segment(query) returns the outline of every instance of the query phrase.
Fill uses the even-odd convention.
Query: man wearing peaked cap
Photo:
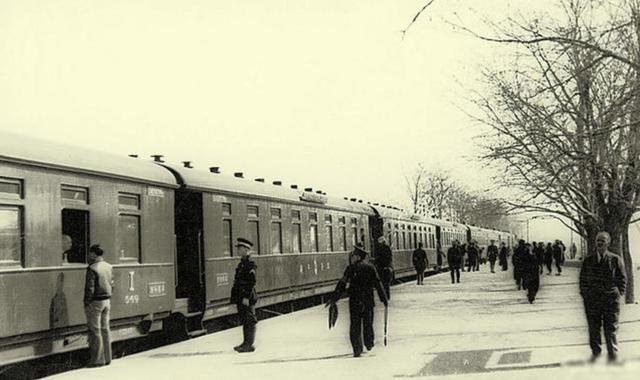
[[[338,283],[328,304],[333,306],[345,290],[349,296],[350,326],[350,338],[354,354],[354,357],[359,357],[363,351],[363,345],[368,350],[372,349],[374,345],[373,316],[374,301],[373,290],[375,288],[382,303],[386,306],[388,301],[376,270],[374,266],[363,261],[367,254],[362,245],[358,242],[351,253],[351,262],[345,270],[343,277]]]
[[[257,319],[255,311],[255,305],[257,301],[257,295],[255,290],[256,280],[256,271],[257,267],[255,263],[250,257],[250,251],[253,247],[253,242],[243,238],[238,238],[235,246],[238,252],[242,257],[236,268],[233,286],[231,292],[231,303],[236,304],[239,316],[243,326],[243,336],[244,338],[243,343],[233,348],[238,352],[242,353],[255,351],[254,343],[255,339]]]

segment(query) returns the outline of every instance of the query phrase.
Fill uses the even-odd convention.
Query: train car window
[[[318,242],[318,234],[317,225],[311,225],[309,226],[310,240],[310,248],[311,252],[317,252],[319,251]]]
[[[357,238],[358,232],[357,228],[352,228],[352,240],[351,238],[352,248],[357,242]]]
[[[261,254],[260,239],[259,225],[259,221],[249,221],[248,224],[248,232],[249,240],[254,243],[253,244],[253,252],[257,254]],[[257,207],[256,205],[256,209],[257,211]]]
[[[258,206],[254,206],[251,205],[247,206],[247,213],[248,217],[259,217],[259,210]]]
[[[120,209],[131,209],[136,210],[140,209],[140,196],[136,194],[124,193],[118,193],[118,204]]]
[[[325,223],[332,223],[332,216],[329,214],[328,214],[324,216],[324,219]]]
[[[225,216],[230,216],[232,213],[231,203],[222,203],[222,215]]]
[[[334,248],[333,235],[333,227],[330,225],[326,225],[325,227],[326,237],[327,235],[326,244],[326,251],[331,252],[332,252]]]
[[[280,222],[271,222],[271,253],[273,254],[278,253],[282,253],[282,226]]]
[[[222,220],[223,228],[223,254],[232,257],[233,255],[233,247],[232,224],[232,220],[226,219]]]
[[[346,224],[346,218],[343,216],[338,218],[338,222],[341,224]]]
[[[418,234],[414,232],[413,236],[415,237],[413,239],[414,243],[414,248],[417,248],[418,244]],[[420,235],[420,239],[421,241],[421,237]]]
[[[118,221],[118,230],[116,243],[117,247],[118,257],[120,261],[135,262],[140,262],[141,255],[140,254],[140,217],[136,215],[120,214]]]
[[[340,226],[339,229],[339,239],[340,249],[341,251],[345,251],[347,250],[346,245],[347,247],[346,234],[346,227],[342,226]]]
[[[293,232],[292,236],[293,244],[293,251],[294,253],[298,253],[302,252],[302,248],[301,243],[302,242],[301,235],[301,225],[295,222],[292,226]]]
[[[356,218],[351,218],[351,224],[353,225],[357,225],[358,223],[358,219]]]
[[[10,178],[0,177],[0,197],[4,198],[15,199],[23,199],[23,186],[22,181],[18,179],[14,179]]]
[[[401,248],[400,245],[399,232],[397,231],[395,231],[395,237],[396,249],[400,249]]]
[[[89,203],[89,189],[81,187],[66,185],[61,185],[61,197],[63,200],[79,202],[87,204]]]
[[[405,249],[407,248],[406,234],[404,230],[402,233],[402,248]]]
[[[317,214],[316,212],[309,212],[309,221],[312,222],[316,222],[318,221]]]
[[[362,227],[360,230],[360,240],[363,244],[364,245],[366,246],[365,242],[366,242],[365,230]]]
[[[71,248],[66,251],[63,255],[66,263],[86,263],[86,256],[89,244],[89,212],[84,210],[66,209],[62,209],[62,234],[71,237]]]
[[[410,231],[407,233],[408,237],[407,235],[408,244],[407,248],[411,249],[413,244],[412,237],[412,233]]]
[[[270,213],[271,211],[271,218],[274,219],[281,219],[281,209],[279,208],[271,208]]]
[[[292,210],[291,215],[292,219],[295,220],[299,220],[301,219],[301,215],[299,210]]]
[[[20,207],[0,205],[0,266],[5,265],[19,265],[23,264],[23,248],[22,239],[23,235],[22,208]]]

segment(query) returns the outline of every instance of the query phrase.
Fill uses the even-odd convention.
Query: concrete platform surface
[[[237,354],[232,347],[241,341],[241,328],[235,328],[116,360],[108,367],[77,370],[49,377],[53,379],[280,379],[388,379],[411,378],[512,379],[637,379],[640,374],[640,305],[622,305],[619,335],[621,365],[607,365],[605,355],[595,364],[585,363],[590,355],[585,317],[577,286],[578,268],[566,268],[561,276],[541,276],[541,289],[534,304],[528,304],[525,292],[516,290],[511,271],[490,273],[485,265],[480,272],[462,273],[462,283],[453,285],[447,273],[427,278],[423,286],[409,283],[393,287],[389,313],[388,346],[383,346],[383,323],[384,307],[377,305],[375,317],[376,344],[372,351],[353,359],[348,337],[348,309],[345,299],[339,305],[339,318],[335,328],[328,330],[327,310],[320,306],[259,322],[255,353]]]

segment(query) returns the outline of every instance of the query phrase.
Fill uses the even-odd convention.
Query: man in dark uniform
[[[373,288],[375,288],[382,303],[387,307],[388,303],[387,298],[376,270],[374,266],[363,261],[367,254],[363,246],[358,242],[351,253],[351,263],[345,270],[343,277],[338,283],[329,303],[337,301],[342,293],[346,290],[349,296],[350,326],[350,339],[353,349],[354,357],[359,357],[363,351],[363,337],[364,339],[364,346],[368,351],[372,349],[374,345],[374,332],[373,328],[374,306]]]
[[[591,362],[595,361],[601,353],[601,327],[603,327],[607,348],[609,362],[616,362],[618,349],[616,334],[620,307],[619,300],[626,290],[626,279],[624,266],[622,258],[608,249],[611,239],[607,232],[599,232],[596,237],[596,246],[597,254],[586,257],[583,262],[580,274],[580,293],[583,299],[589,330],[589,339],[592,352]]]
[[[243,326],[243,343],[233,348],[238,352],[242,353],[255,351],[254,343],[256,331],[257,318],[255,311],[255,305],[257,301],[257,295],[255,290],[256,280],[256,264],[251,259],[250,254],[253,244],[249,240],[242,238],[238,238],[236,245],[237,249],[242,258],[236,268],[234,282],[231,292],[231,303],[236,304],[239,316]]]
[[[452,283],[460,283],[460,269],[462,265],[463,255],[458,241],[454,240],[451,247],[448,249],[447,256],[448,263],[450,270]]]
[[[428,265],[428,260],[427,255],[423,248],[423,243],[419,241],[418,247],[413,253],[412,258],[413,264],[417,274],[417,285],[423,285],[424,276],[424,272]]]
[[[490,264],[490,269],[491,273],[495,273],[495,263],[498,257],[498,249],[496,245],[494,240],[491,240],[489,245],[487,249],[488,260]]]
[[[390,300],[390,286],[393,279],[393,258],[390,246],[388,245],[384,236],[380,236],[377,241],[378,243],[376,247],[376,255],[374,263],[381,280],[388,300]]]

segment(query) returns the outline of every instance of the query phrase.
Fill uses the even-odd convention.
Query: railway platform
[[[478,272],[463,272],[460,284],[451,284],[447,272],[424,279],[426,285],[419,286],[412,282],[393,287],[389,311],[388,346],[383,345],[383,329],[384,307],[378,304],[375,313],[376,346],[359,358],[353,358],[348,336],[348,309],[346,300],[340,301],[338,323],[332,330],[328,329],[327,310],[320,306],[259,322],[255,353],[238,354],[232,348],[241,341],[241,327],[197,338],[119,359],[106,367],[80,369],[50,377],[54,379],[172,379],[389,379],[416,378],[505,379],[635,379],[640,373],[640,308],[638,304],[622,305],[619,333],[621,365],[606,365],[606,355],[593,365],[586,362],[590,355],[586,323],[577,284],[578,268],[567,267],[561,276],[541,275],[541,288],[535,304],[528,304],[525,292],[516,290],[511,271],[490,273],[486,264]]]

